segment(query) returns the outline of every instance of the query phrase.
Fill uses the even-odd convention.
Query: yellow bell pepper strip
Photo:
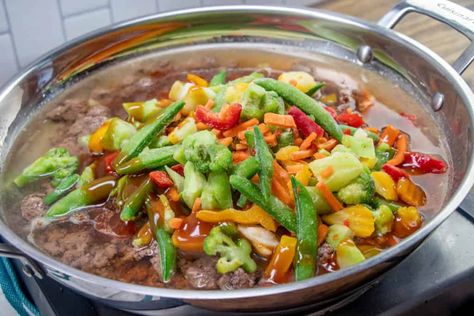
[[[91,152],[93,152],[98,153],[103,151],[103,144],[102,142],[108,129],[111,122],[111,120],[107,120],[92,134],[89,140],[88,147]]]
[[[421,187],[415,184],[408,178],[401,178],[397,183],[396,187],[397,189],[398,196],[401,200],[409,205],[414,206],[423,206],[426,202],[426,195],[424,191],[423,191]]]
[[[197,75],[190,73],[188,74],[187,75],[187,80],[191,82],[192,82],[198,86],[202,87],[206,87],[208,86],[208,82],[204,79]]]
[[[347,207],[337,212],[328,215],[324,215],[322,218],[323,221],[330,225],[339,224],[346,225],[354,232],[355,236],[362,237],[367,237],[371,236],[375,229],[375,219],[373,213],[366,207],[362,205],[356,205]]]
[[[206,222],[215,223],[224,222],[228,221],[240,224],[250,225],[255,224],[259,224],[266,229],[275,232],[277,228],[277,225],[271,216],[265,211],[257,205],[253,205],[252,207],[247,210],[243,211],[232,209],[228,209],[220,211],[202,210],[196,213],[196,217],[200,220]]]
[[[370,174],[374,182],[375,188],[376,193],[383,197],[385,199],[391,201],[398,201],[398,196],[396,188],[396,184],[390,175],[384,172],[380,171],[375,171]]]
[[[264,272],[264,278],[269,281],[275,283],[284,283],[285,277],[291,266],[293,262],[296,251],[297,242],[296,238],[285,235],[283,235],[280,240],[280,242],[275,251],[271,259]]]
[[[182,101],[178,101],[165,108],[163,112],[151,123],[143,127],[135,134],[129,140],[122,148],[120,153],[113,162],[114,168],[117,171],[117,166],[139,155],[143,150],[146,147],[151,143],[158,133],[160,133],[167,125],[171,123],[180,110],[184,107],[185,103]]]
[[[150,244],[153,237],[153,234],[150,227],[150,223],[146,222],[140,229],[136,235],[132,242],[133,246],[138,247],[142,247],[146,246]]]
[[[422,218],[417,208],[412,206],[408,207],[402,207],[397,210],[395,220],[393,227],[393,232],[396,237],[400,238],[404,238],[408,236],[417,230],[421,226],[422,222]]]

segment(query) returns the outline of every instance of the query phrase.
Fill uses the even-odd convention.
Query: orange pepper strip
[[[107,120],[92,134],[89,140],[88,145],[90,151],[93,152],[102,152],[103,150],[103,146],[102,142],[105,135],[109,127],[111,121]]]
[[[235,223],[249,225],[258,224],[270,231],[275,232],[277,229],[277,224],[269,214],[258,206],[254,204],[248,209],[244,211],[237,210],[233,209],[229,209],[218,211],[206,210],[202,210],[196,213],[196,217],[200,220],[205,222],[216,223],[228,221],[235,222]]]
[[[253,118],[238,125],[230,129],[223,132],[223,135],[226,137],[233,137],[237,136],[239,132],[246,130],[248,128],[258,124],[259,123],[258,119],[254,118]]]
[[[318,149],[324,149],[328,151],[330,151],[337,145],[338,141],[335,139],[331,139],[326,142],[318,144]]]
[[[184,219],[183,218],[173,217],[175,218],[171,218],[168,222],[168,224],[171,228],[175,229],[179,229],[182,225],[184,223]]]
[[[282,183],[287,183],[291,180],[290,179],[288,172],[275,160],[273,162],[274,173],[274,177],[276,177],[278,181],[279,181]]]
[[[233,140],[233,138],[231,137],[225,137],[227,138],[222,138],[217,141],[221,144],[222,144],[227,147],[231,145]]]
[[[397,151],[393,158],[386,162],[388,164],[396,166],[400,164],[404,161],[404,155],[405,153],[408,149],[408,138],[405,134],[401,133],[398,137],[398,139],[396,143],[396,147]]]
[[[272,281],[277,283],[282,282],[285,278],[286,273],[288,272],[293,263],[293,261],[296,251],[296,246],[297,242],[296,238],[285,235],[283,235],[280,240],[279,244],[275,250],[273,255],[271,259],[264,272],[264,278]]]
[[[309,135],[309,136],[304,139],[300,146],[300,149],[303,150],[308,149],[311,145],[313,141],[317,138],[317,134],[313,132]]]
[[[318,230],[317,234],[318,238],[318,246],[322,244],[326,238],[328,233],[328,226],[322,223],[321,220],[318,220]]]
[[[240,162],[246,159],[250,156],[246,151],[234,151],[232,154],[233,162],[235,163]]]
[[[201,198],[196,198],[193,204],[192,209],[192,213],[196,213],[201,207]]]
[[[343,207],[342,205],[333,194],[324,182],[321,181],[316,184],[317,189],[319,189],[319,190],[327,202],[333,210],[334,211],[338,211],[342,209]]]
[[[391,146],[393,145],[401,131],[389,124],[383,131],[380,137],[378,144],[386,143]]]
[[[178,192],[176,188],[175,187],[171,187],[167,192],[167,196],[169,199],[170,200],[175,202],[179,201],[180,197]]]
[[[187,80],[194,83],[199,86],[202,87],[206,87],[208,86],[208,82],[204,79],[199,76],[198,76],[194,74],[190,73],[188,74],[187,75]]]
[[[291,160],[300,160],[308,158],[312,156],[315,152],[316,151],[312,150],[306,149],[308,150],[302,150],[294,152],[290,154],[291,158]]]
[[[333,174],[334,170],[332,166],[330,164],[328,167],[321,171],[320,175],[321,177],[326,179],[330,177]]]
[[[296,127],[296,125],[294,119],[291,115],[284,115],[272,113],[265,113],[264,116],[264,123],[267,124],[281,127],[286,128],[291,128]]]
[[[135,238],[133,240],[133,245],[138,247],[142,247],[149,244],[152,240],[153,235],[150,226],[149,221],[147,221],[140,229],[137,234]]]
[[[196,125],[197,129],[200,130],[205,130],[209,128],[207,125],[201,122],[197,122]]]

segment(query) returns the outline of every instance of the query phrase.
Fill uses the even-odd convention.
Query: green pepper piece
[[[217,86],[223,84],[225,84],[226,74],[227,74],[225,70],[222,70],[213,76],[209,84],[210,87]]]
[[[135,220],[148,195],[152,190],[153,186],[149,178],[147,178],[126,200],[124,204],[123,208],[120,214],[120,219],[125,222]]]
[[[69,191],[79,182],[80,176],[77,174],[73,174],[63,179],[56,188],[45,196],[43,200],[46,205],[50,205],[56,201]]]
[[[296,217],[297,252],[295,266],[295,280],[298,281],[313,277],[315,273],[315,267],[317,255],[317,242],[318,238],[317,233],[317,220],[315,208],[310,195],[304,186],[293,177],[291,179],[295,201]]]
[[[115,186],[117,181],[116,177],[112,176],[107,176],[95,180],[83,186],[72,191],[52,205],[46,213],[46,217],[49,218],[57,217],[65,215],[77,209],[103,201],[108,198],[108,197]]]
[[[115,170],[119,175],[135,173],[139,172],[146,169],[155,169],[167,165],[176,163],[175,158],[174,160],[173,155],[180,147],[180,145],[173,145],[175,146],[170,146],[152,149],[146,149],[141,152],[138,156],[130,160],[119,165]]]
[[[232,175],[229,180],[232,187],[236,190],[243,194],[246,198],[259,206],[269,214],[279,223],[291,232],[296,232],[296,220],[292,210],[277,198],[271,195],[267,201],[263,201],[261,193],[257,186],[247,179],[237,175]]]
[[[260,167],[259,173],[260,185],[264,199],[267,200],[271,194],[271,186],[273,174],[274,173],[273,166],[273,156],[265,141],[264,137],[259,128],[255,126],[254,129],[256,156],[259,163]]]
[[[307,91],[306,94],[311,97],[318,91],[323,87],[325,86],[325,83],[323,82],[319,82],[321,83],[318,83]]]
[[[294,138],[293,131],[289,129],[288,130],[284,130],[277,138],[277,144],[278,142],[277,150],[278,150],[284,147],[289,146],[294,144]]]
[[[249,157],[243,161],[238,164],[234,169],[232,174],[240,176],[248,179],[253,177],[259,170],[259,164],[258,160],[254,157]]]
[[[352,136],[356,132],[358,128],[353,127],[348,125],[340,124],[340,128],[344,131],[345,130],[349,130]],[[367,130],[363,130],[368,134],[366,135],[374,140],[374,142],[378,142],[379,140],[379,136],[376,134],[370,131]]]
[[[269,78],[265,78],[261,79],[256,79],[254,83],[270,91],[274,91],[284,99],[288,103],[293,104],[298,107],[309,115],[313,115],[316,122],[334,138],[335,138],[341,143],[343,134],[339,126],[329,112],[325,110],[324,105],[287,83]]]
[[[165,108],[161,114],[151,123],[143,127],[135,134],[129,140],[123,147],[113,163],[115,171],[119,165],[139,155],[143,150],[146,147],[151,143],[158,133],[160,133],[167,125],[171,123],[180,110],[184,107],[185,103],[184,101],[178,101]]]

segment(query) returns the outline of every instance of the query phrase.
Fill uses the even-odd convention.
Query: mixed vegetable
[[[127,121],[116,117],[109,119],[91,135],[81,139],[88,147],[94,162],[79,171],[79,158],[70,155],[64,148],[53,148],[26,168],[14,181],[19,188],[40,179],[49,178],[53,189],[43,200],[49,208],[45,216],[50,219],[61,219],[90,206],[112,201],[136,248],[150,247],[154,238],[159,249],[161,277],[163,282],[169,282],[176,272],[178,251],[217,257],[216,270],[222,275],[240,268],[249,273],[262,269],[264,282],[278,283],[308,279],[322,272],[351,266],[365,260],[417,230],[422,225],[423,217],[418,209],[427,202],[426,193],[412,179],[415,174],[446,172],[447,166],[444,161],[431,155],[410,151],[409,135],[389,124],[380,130],[365,124],[362,113],[349,109],[338,111],[324,103],[329,98],[318,92],[324,85],[305,72],[284,72],[277,79],[267,78],[257,72],[229,81],[223,69],[209,81],[190,73],[186,82],[176,81],[170,89],[168,98],[122,104],[128,115]],[[332,263],[320,262],[317,248],[324,243],[333,250]],[[383,246],[372,241],[377,238],[387,240]]]

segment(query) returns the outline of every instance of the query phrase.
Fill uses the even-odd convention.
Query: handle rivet
[[[367,45],[361,45],[357,50],[356,54],[359,61],[364,64],[370,62],[373,58],[373,52],[371,47]]]
[[[442,107],[444,103],[444,95],[441,93],[437,92],[433,95],[431,104],[434,111],[439,111]]]
[[[23,273],[27,276],[30,277],[31,277],[35,274],[34,273],[30,266],[25,264],[24,264],[22,268]]]

